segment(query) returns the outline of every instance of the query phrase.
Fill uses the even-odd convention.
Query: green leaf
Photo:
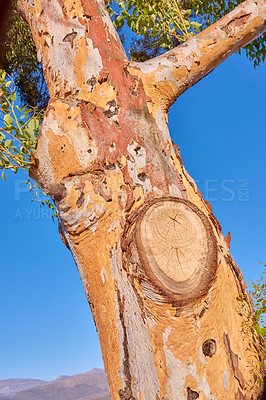
[[[119,16],[113,21],[115,22],[113,22],[115,26],[117,29],[121,29],[124,24],[124,21],[123,16]]]
[[[3,103],[1,108],[4,113],[8,113],[9,109],[9,104],[7,103]]]
[[[11,125],[13,121],[13,120],[10,114],[6,114],[4,117],[4,121],[6,125]]]
[[[126,9],[124,1],[120,1],[122,2],[119,2],[119,5],[122,10],[126,11]]]
[[[191,21],[191,26],[195,29],[197,30],[203,25],[201,24],[196,21]]]
[[[105,8],[107,8],[108,14],[112,17],[114,14],[113,10],[108,6]]]
[[[145,15],[149,15],[150,10],[149,7],[150,6],[145,6],[142,11],[143,11],[144,16]]]
[[[11,100],[14,101],[16,100],[16,93],[14,92],[12,92],[10,96]]]
[[[261,328],[261,335],[265,337],[266,337],[266,328]]]
[[[21,146],[20,149],[20,154],[27,154],[27,149],[26,151],[25,147]]]
[[[158,36],[159,32],[160,31],[155,28],[152,33],[152,37],[155,38]]]
[[[0,141],[4,140],[5,138],[5,134],[1,132],[0,133]]]
[[[28,124],[28,128],[31,130],[34,130],[38,128],[39,124],[39,122],[37,118],[35,117],[31,119]]]
[[[184,17],[189,17],[191,15],[192,11],[191,9],[187,9],[185,12]]]
[[[10,139],[6,140],[5,140],[4,144],[6,148],[10,148],[12,145],[12,140]]]
[[[31,129],[25,128],[25,133],[29,138],[33,138],[34,136],[34,131]]]

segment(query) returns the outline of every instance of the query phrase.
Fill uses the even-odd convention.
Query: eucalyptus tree
[[[254,315],[241,273],[229,252],[229,240],[222,235],[220,224],[183,165],[177,146],[172,145],[167,126],[167,113],[178,96],[202,79],[228,57],[262,35],[266,28],[266,0],[244,1],[215,23],[195,35],[194,31],[200,29],[200,20],[194,8],[190,10],[174,0],[149,2],[135,1],[120,2],[121,14],[115,17],[115,24],[119,29],[126,20],[134,31],[140,31],[146,38],[153,37],[171,50],[143,62],[132,61],[127,56],[112,22],[104,0],[18,0],[19,12],[30,27],[44,73],[50,97],[37,143],[37,148],[30,156],[30,174],[51,197],[57,209],[60,235],[72,254],[77,265],[98,331],[112,399],[155,399],[255,399],[259,392],[262,373],[261,339],[254,327]]]

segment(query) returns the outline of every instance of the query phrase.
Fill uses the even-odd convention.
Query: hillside
[[[103,369],[94,369],[85,373],[72,376],[62,376],[52,381],[48,382],[39,380],[23,379],[14,379],[0,380],[0,400],[110,400],[108,385],[106,375]]]
[[[46,381],[31,379],[6,379],[4,380],[0,380],[0,400],[7,400],[12,399],[13,396],[18,392],[24,390],[29,389],[36,386],[40,386],[47,383]]]

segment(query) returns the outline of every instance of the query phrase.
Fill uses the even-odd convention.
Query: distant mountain
[[[7,400],[12,399],[12,398],[17,392],[37,386],[40,386],[47,383],[46,381],[31,379],[8,379],[4,380],[0,380],[0,400]]]
[[[54,380],[49,382],[39,380],[23,379],[14,379],[0,380],[0,400],[110,400],[108,384],[105,371],[101,369],[95,369],[82,374],[71,376],[61,376]]]

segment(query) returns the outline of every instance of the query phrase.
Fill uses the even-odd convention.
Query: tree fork
[[[181,400],[196,398],[209,399],[250,399],[257,393],[254,389],[254,369],[259,363],[259,339],[252,329],[244,329],[253,324],[253,314],[240,271],[233,261],[226,241],[208,203],[204,199],[173,149],[167,126],[167,111],[178,95],[207,74],[229,55],[265,30],[265,1],[246,1],[218,22],[181,46],[143,64],[130,62],[127,58],[105,8],[103,0],[18,0],[21,12],[31,27],[51,97],[42,126],[35,155],[35,177],[53,198],[59,215],[60,233],[75,259],[92,311],[98,331],[112,399]]]

